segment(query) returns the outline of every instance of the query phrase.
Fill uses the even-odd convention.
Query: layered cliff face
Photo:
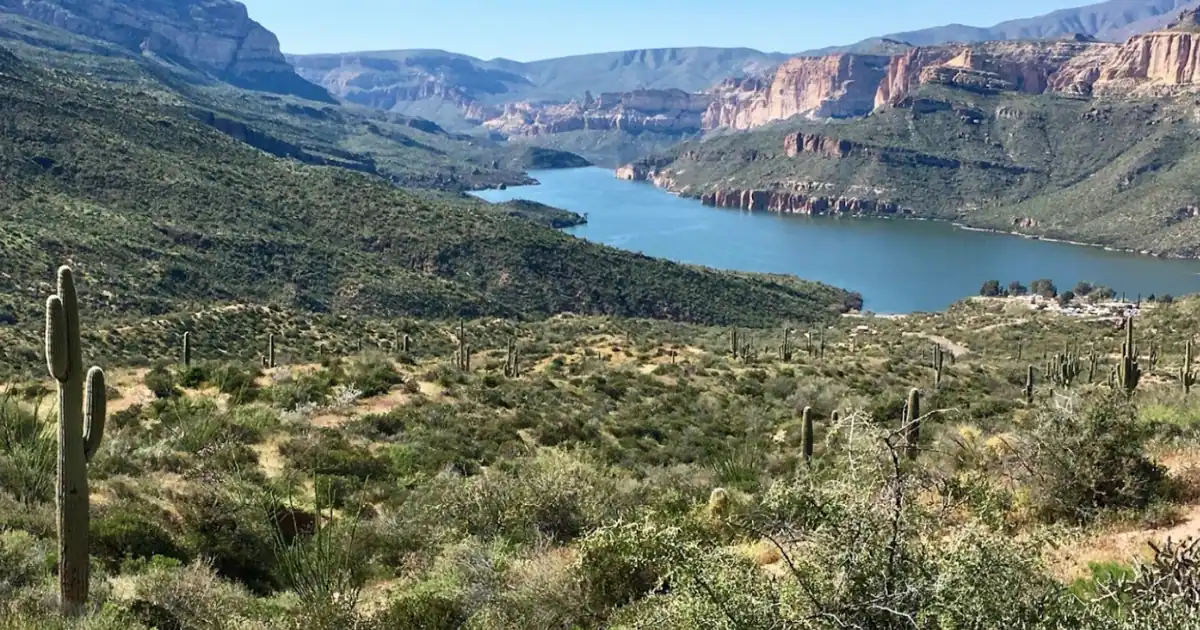
[[[705,128],[751,129],[774,121],[799,116],[814,118],[841,118],[865,115],[873,109],[877,87],[886,75],[890,58],[882,55],[830,55],[832,56],[794,58],[781,65],[770,80],[755,78],[728,80],[712,90],[714,101],[704,119]]]
[[[528,103],[518,103],[505,106],[502,114],[483,123],[487,128],[512,136],[534,136],[583,130],[620,130],[636,134],[644,131],[683,135],[702,131],[705,114],[713,100],[709,94],[693,94],[678,90],[640,90],[626,93],[605,93],[594,99],[589,92],[583,100],[562,104],[539,105]]]
[[[1200,9],[1185,12],[1164,30],[1148,33],[1131,38],[1100,70],[1095,89],[1103,92],[1170,92],[1180,88],[1193,88],[1200,79]]]
[[[897,104],[907,98],[922,84],[942,84],[970,90],[997,91],[1012,91],[1032,94],[1057,93],[1088,94],[1092,84],[1098,76],[1098,68],[1118,49],[1117,45],[1098,42],[1069,40],[1049,42],[991,42],[966,46],[950,46],[913,49],[904,54],[892,58],[885,80],[880,84],[875,101],[877,107]]]
[[[28,17],[70,32],[111,42],[123,47],[188,67],[241,87],[288,94],[329,102],[333,100],[327,92],[297,75],[281,53],[276,36],[249,17],[245,6],[232,0],[0,0],[0,10]]]

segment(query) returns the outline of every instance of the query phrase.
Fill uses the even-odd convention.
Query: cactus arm
[[[99,367],[92,367],[87,374],[87,382],[84,407],[85,417],[84,436],[84,455],[88,463],[92,460],[102,441],[106,417],[105,374]]]
[[[46,352],[48,372],[57,381],[62,382],[67,380],[70,371],[68,345],[66,337],[66,318],[62,300],[56,295],[48,298],[46,306]]]

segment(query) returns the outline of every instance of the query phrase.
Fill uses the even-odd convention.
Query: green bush
[[[1041,516],[1050,521],[1064,520],[1080,523],[1093,521],[1106,510],[1143,509],[1169,492],[1165,469],[1151,461],[1145,453],[1145,444],[1152,435],[1148,426],[1138,421],[1135,408],[1118,392],[1105,392],[1084,399],[1079,410],[1059,408],[1043,411],[1031,439],[1028,463],[1030,470],[1029,480],[1036,506]]]
[[[90,524],[90,547],[92,555],[106,565],[109,570],[116,570],[128,559],[149,559],[156,556],[176,559],[185,562],[189,559],[187,554],[160,525],[124,509],[118,507],[105,510],[99,518],[93,519]]]
[[[177,397],[180,393],[178,389],[177,382],[175,377],[167,366],[159,364],[146,373],[143,379],[144,385],[159,399],[168,399]]]
[[[37,417],[36,413],[26,408],[14,398],[4,394],[0,398],[0,488],[27,505],[53,500],[54,495],[57,461],[57,441],[45,424]]]

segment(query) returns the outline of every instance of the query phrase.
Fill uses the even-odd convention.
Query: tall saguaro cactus
[[[1117,384],[1124,390],[1127,395],[1131,396],[1136,389],[1142,373],[1138,361],[1138,351],[1134,339],[1134,318],[1131,316],[1126,319],[1126,339],[1122,349],[1122,358],[1117,367]]]
[[[813,455],[814,435],[812,413],[812,408],[807,406],[803,409],[802,416],[802,441],[803,455],[806,463],[811,461]]]
[[[940,344],[934,342],[933,346],[932,363],[932,367],[934,371],[934,385],[935,389],[940,388],[941,383],[944,372],[945,352]]]
[[[1192,341],[1189,339],[1186,343],[1183,364],[1180,370],[1180,381],[1185,394],[1189,394],[1191,386],[1195,384],[1196,378],[1195,374],[1191,369],[1193,361]]]
[[[81,613],[88,597],[89,573],[88,531],[89,527],[89,501],[87,466],[102,441],[106,412],[104,372],[96,366],[84,372],[80,339],[78,304],[71,269],[64,266],[58,270],[57,294],[47,299],[45,340],[48,371],[58,384],[58,426],[59,443],[56,500],[57,508],[59,599],[64,612],[72,615]]]
[[[911,460],[915,460],[918,454],[920,430],[920,393],[918,389],[914,388],[910,391],[905,409],[904,420],[904,424],[906,439],[906,451],[907,457]]]
[[[784,328],[783,342],[780,348],[780,359],[784,362],[791,362],[793,356],[792,352],[790,334],[791,336],[791,330],[789,326]]]
[[[1027,376],[1024,388],[1024,395],[1027,404],[1033,404],[1035,378],[1034,375],[1034,366],[1029,365],[1027,369]]]
[[[267,367],[272,369],[276,367],[276,356],[275,337],[274,333],[270,333],[268,341],[268,351],[266,359]]]

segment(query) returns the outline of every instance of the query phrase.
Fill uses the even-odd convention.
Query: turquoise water
[[[677,197],[647,184],[617,180],[609,169],[587,168],[531,172],[541,185],[476,192],[479,197],[492,201],[528,199],[588,215],[589,223],[567,231],[582,238],[671,260],[733,270],[787,273],[857,291],[864,296],[865,308],[882,314],[939,310],[964,297],[977,294],[982,282],[995,278],[1004,286],[1016,279],[1027,285],[1037,278],[1051,278],[1062,291],[1082,280],[1106,285],[1129,296],[1170,293],[1176,295],[1200,292],[1200,261],[1166,260],[1082,246],[1033,240],[1009,235],[963,230],[945,222],[795,216],[704,207],[697,201]]]

